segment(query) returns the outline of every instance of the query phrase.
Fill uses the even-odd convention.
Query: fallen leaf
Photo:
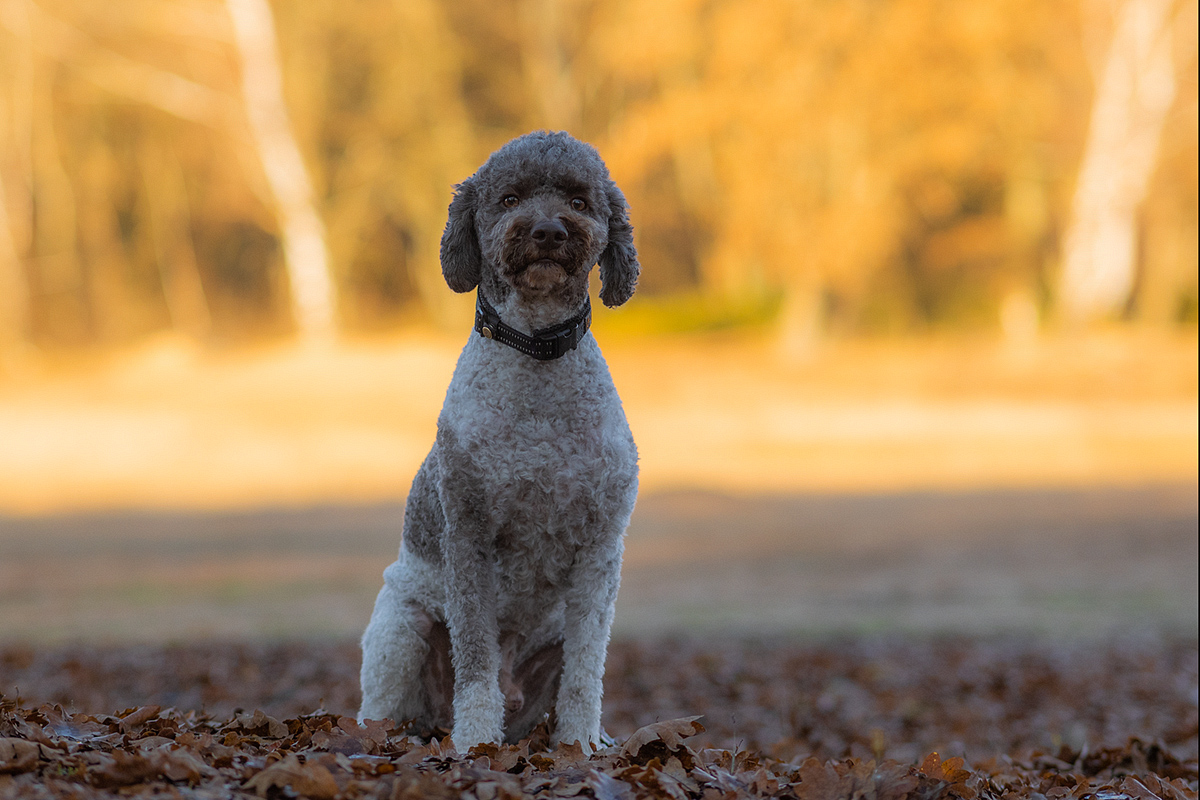
[[[633,793],[632,789],[628,783],[618,780],[603,772],[593,769],[585,776],[585,782],[592,790],[597,800],[631,800]]]
[[[40,748],[38,744],[21,739],[9,738],[0,738],[0,774],[14,774],[26,772],[35,768],[40,758]]]
[[[118,725],[121,732],[125,733],[129,733],[141,726],[148,721],[157,717],[161,709],[159,706],[143,706],[127,712],[126,714],[122,715]]]
[[[641,728],[628,738],[621,749],[621,754],[631,761],[644,762],[657,756],[664,760],[671,755],[679,755],[682,750],[687,756],[685,763],[689,768],[695,759],[695,753],[685,746],[683,739],[705,731],[704,726],[699,723],[700,715],[654,723]]]
[[[160,773],[157,765],[152,759],[140,754],[126,752],[122,750],[115,750],[110,754],[97,754],[99,763],[88,772],[88,779],[95,786],[107,788],[138,784],[158,777]]]
[[[169,780],[178,782],[197,783],[203,776],[212,772],[202,759],[188,749],[173,744],[158,750],[156,756],[157,760],[156,764],[160,773]]]
[[[338,792],[338,785],[331,772],[324,765],[302,762],[297,754],[290,754],[283,759],[269,766],[245,782],[242,788],[254,790],[260,797],[267,797],[271,788],[287,788],[300,795],[319,800],[331,800]]]
[[[251,714],[243,714],[236,717],[229,727],[251,734],[271,739],[280,739],[288,736],[288,727],[277,719],[267,715],[262,710],[256,710]]]

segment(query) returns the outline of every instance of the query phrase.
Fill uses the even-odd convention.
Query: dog
[[[417,734],[448,728],[456,747],[519,741],[551,714],[553,741],[597,747],[601,740],[602,679],[620,575],[624,536],[637,496],[637,451],[617,391],[590,329],[589,275],[598,263],[602,302],[611,307],[625,303],[635,290],[640,268],[625,200],[595,149],[563,132],[542,132],[517,137],[495,152],[477,172],[456,187],[440,246],[443,277],[454,292],[477,291],[475,325],[449,384],[434,445],[414,478],[406,507],[399,558],[384,571],[384,582],[362,640],[362,704],[358,718],[405,720]]]

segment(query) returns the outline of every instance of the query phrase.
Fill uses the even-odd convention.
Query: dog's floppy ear
[[[613,307],[623,304],[631,297],[635,289],[640,270],[637,254],[633,241],[633,229],[629,221],[627,204],[621,190],[610,180],[607,187],[607,197],[610,208],[608,243],[598,261],[602,285],[600,297],[606,306]]]
[[[475,227],[475,215],[477,204],[477,191],[472,180],[468,179],[455,187],[455,194],[449,207],[448,220],[441,239],[440,254],[443,275],[450,288],[456,292],[467,292],[476,287],[481,279],[482,255]]]

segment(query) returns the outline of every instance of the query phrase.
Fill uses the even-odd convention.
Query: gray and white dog
[[[615,307],[631,297],[640,271],[625,201],[596,150],[565,133],[535,132],[510,141],[456,189],[441,243],[442,270],[449,287],[458,293],[478,288],[476,326],[457,363],[438,422],[436,442],[415,477],[407,503],[399,559],[384,571],[384,583],[363,638],[361,719],[414,720],[414,731],[448,728],[457,747],[521,739],[550,711],[555,713],[554,742],[599,743],[603,671],[620,576],[624,534],[637,494],[637,452],[617,393],[599,348],[589,332],[588,274],[598,262],[604,303]]]

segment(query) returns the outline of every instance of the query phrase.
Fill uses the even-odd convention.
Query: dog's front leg
[[[496,611],[495,564],[473,552],[461,552],[447,559],[449,584],[447,588],[446,609],[454,671],[454,718],[452,738],[460,750],[482,742],[501,743],[504,708],[504,699],[499,682],[501,662]]]
[[[497,616],[497,584],[493,537],[481,484],[471,461],[452,447],[453,436],[439,430],[439,444],[443,445],[443,483],[439,494],[446,520],[442,546],[446,581],[445,610],[451,645],[451,655],[454,672],[454,716],[452,738],[457,748],[464,749],[482,742],[500,743],[502,739],[504,700],[499,681],[501,662]]]
[[[586,550],[579,555],[572,569],[571,582],[566,602],[563,653],[563,669],[556,705],[557,723],[553,738],[555,742],[569,743],[578,741],[585,745],[599,746],[603,679],[607,648],[619,584],[623,542],[618,541],[616,545]]]

